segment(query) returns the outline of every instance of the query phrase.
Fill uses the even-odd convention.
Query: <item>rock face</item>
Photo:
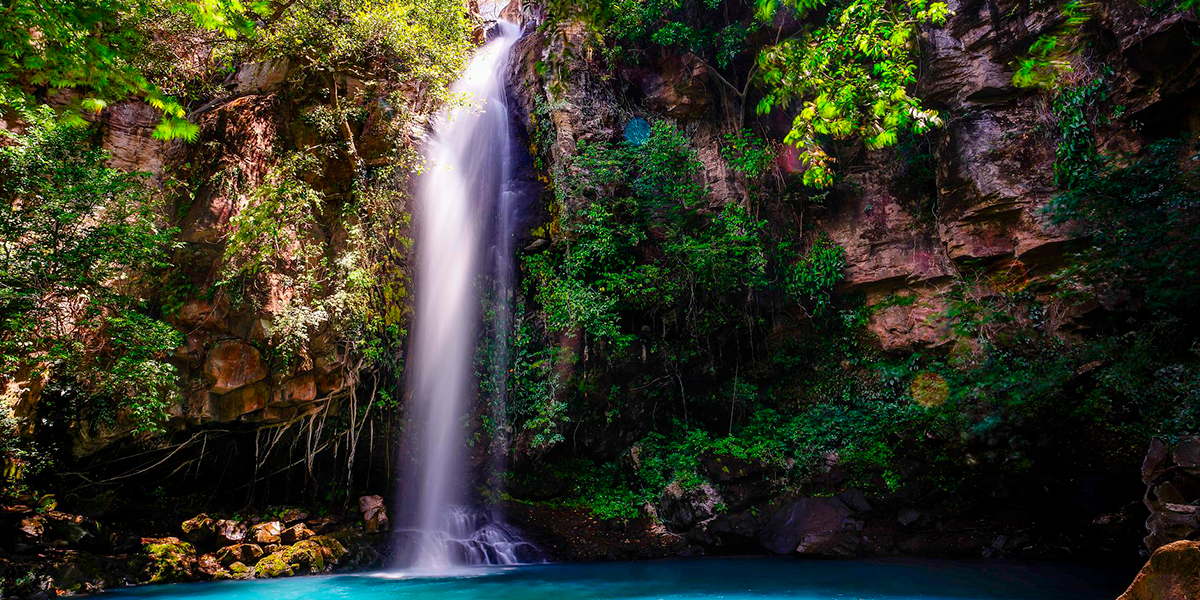
[[[1142,471],[1143,481],[1147,486],[1144,502],[1151,513],[1146,522],[1148,534],[1144,541],[1150,552],[1178,540],[1194,540],[1200,538],[1200,483],[1200,438],[1192,438],[1171,447],[1158,440],[1153,441],[1144,461]]]
[[[205,376],[213,383],[209,391],[218,394],[224,394],[262,380],[268,375],[268,369],[257,349],[240,340],[224,340],[219,342],[208,352],[204,367]]]
[[[1120,596],[1117,600],[1191,600],[1200,597],[1200,541],[1178,541],[1159,547],[1154,553],[1126,592]]]
[[[861,534],[863,523],[853,518],[854,510],[838,497],[822,498],[805,498],[791,504],[778,511],[765,526],[760,535],[762,546],[771,552],[782,555],[794,553],[811,556],[848,558],[855,556],[862,539]]]

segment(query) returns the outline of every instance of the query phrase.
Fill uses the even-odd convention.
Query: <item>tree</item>
[[[146,277],[170,265],[168,253],[174,231],[161,226],[142,178],[102,166],[106,157],[90,139],[90,130],[56,124],[49,108],[26,115],[31,125],[22,136],[10,136],[10,144],[0,149],[0,375],[10,375],[19,367],[37,363],[75,382],[80,390],[95,400],[88,406],[110,414],[118,401],[131,411],[136,428],[145,431],[154,430],[164,419],[177,372],[166,360],[169,353],[183,343],[179,333],[152,315],[145,293]]]
[[[35,103],[32,91],[76,90],[81,95],[70,102],[64,114],[71,123],[82,124],[81,111],[99,112],[109,103],[135,97],[143,99],[163,112],[163,119],[154,132],[156,138],[167,140],[181,138],[191,141],[198,133],[198,127],[187,121],[185,108],[154,86],[137,66],[137,57],[145,48],[147,37],[143,24],[162,11],[189,14],[198,28],[219,31],[230,37],[253,33],[251,14],[267,12],[267,2],[252,2],[247,5],[237,0],[75,0],[68,2],[33,0],[8,0],[0,13],[0,106],[31,109]]]

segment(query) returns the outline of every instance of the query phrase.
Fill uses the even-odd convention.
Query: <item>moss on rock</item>
[[[294,575],[298,573],[307,573],[314,574],[324,572],[336,565],[348,552],[341,542],[330,536],[316,536],[280,549],[262,558],[255,567],[255,576],[259,578],[269,578]]]
[[[189,543],[173,537],[148,539],[143,540],[143,552],[148,560],[146,568],[147,582],[152,583],[160,583],[186,581],[194,578],[194,570],[196,562],[196,555],[194,547]]]
[[[289,576],[294,575],[296,571],[296,566],[290,564],[283,558],[282,554],[277,552],[268,555],[262,558],[255,566],[255,578],[271,578]]]

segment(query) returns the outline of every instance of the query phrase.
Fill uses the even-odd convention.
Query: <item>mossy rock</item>
[[[290,564],[284,559],[281,553],[277,552],[268,555],[262,558],[256,565],[254,570],[256,578],[271,578],[289,576],[294,575],[298,566]]]
[[[294,575],[300,573],[314,574],[324,572],[338,563],[348,552],[341,542],[331,536],[316,536],[280,549],[262,558],[255,567],[255,576],[259,578],[269,578]]]
[[[148,560],[146,568],[147,582],[152,583],[161,583],[185,581],[193,579],[196,560],[196,553],[192,544],[173,538],[147,539],[144,544],[143,552]]]
[[[233,579],[243,579],[247,578],[253,574],[249,567],[240,562],[235,562],[229,565],[227,569]]]

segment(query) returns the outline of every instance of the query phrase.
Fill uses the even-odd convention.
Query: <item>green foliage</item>
[[[89,131],[54,124],[49,109],[42,109],[25,133],[10,139],[11,144],[0,149],[0,244],[4,257],[0,270],[0,363],[6,371],[43,364],[58,375],[74,379],[85,393],[97,398],[91,409],[115,400],[117,409],[129,409],[138,430],[153,431],[162,421],[176,386],[177,373],[166,358],[182,341],[180,334],[152,316],[149,277],[170,266],[169,253],[173,231],[162,227],[153,202],[139,177],[104,167],[105,155],[93,145]]]
[[[617,0],[610,2],[593,3],[592,22],[603,28],[604,36],[615,43],[636,44],[651,42],[659,46],[683,48],[712,57],[714,63],[724,69],[746,50],[744,43],[747,36],[762,26],[758,21],[748,24],[736,22],[723,24],[729,8],[723,0],[705,0],[701,2],[685,2],[681,0]],[[617,53],[633,54],[634,48],[616,46]]]
[[[1056,152],[1055,181],[1060,188],[1070,188],[1082,181],[1094,176],[1100,164],[1100,157],[1095,147],[1095,126],[1100,108],[1107,100],[1108,84],[1102,77],[1092,81],[1063,89],[1058,92],[1053,103],[1053,112],[1058,119],[1058,127],[1061,138]]]
[[[1200,276],[1200,182],[1197,147],[1194,142],[1167,140],[1151,144],[1142,155],[1129,161],[1092,159],[1098,163],[1090,176],[1076,179],[1072,188],[1064,191],[1050,208],[1050,214],[1057,223],[1073,225],[1077,234],[1087,239],[1087,246],[1077,254],[1074,265],[1059,276],[1066,282],[1105,288],[1126,288],[1136,293],[1149,311],[1190,318],[1197,306]]]
[[[919,25],[942,25],[950,13],[945,3],[922,0],[853,0],[832,9],[826,22],[807,36],[789,39],[761,50],[758,61],[766,91],[757,108],[761,115],[798,101],[803,105],[784,141],[797,147],[807,167],[803,177],[805,185],[822,189],[833,184],[832,159],[821,146],[821,138],[843,139],[860,136],[870,149],[895,145],[902,131],[921,133],[942,123],[936,111],[925,109],[920,101],[906,92],[916,80],[915,34]],[[808,6],[796,6],[804,14]]]
[[[87,0],[45,3],[34,0],[14,0],[6,5],[0,33],[0,104],[28,111],[36,104],[27,92],[31,87],[44,86],[53,89],[78,89],[84,92],[83,97],[71,103],[64,115],[70,123],[83,124],[78,112],[99,112],[109,103],[135,97],[141,98],[163,112],[163,120],[154,131],[154,137],[165,140],[180,139],[194,140],[199,128],[186,120],[186,110],[175,99],[165,95],[148,79],[139,66],[139,55],[145,51],[149,37],[144,26],[163,13],[187,14],[198,29],[219,31],[230,37],[250,32],[252,12],[265,10],[266,2],[241,3],[235,0]]]
[[[264,178],[264,182],[252,191],[245,206],[231,218],[225,247],[226,279],[263,272],[282,272],[289,262],[295,261],[302,265],[319,258],[315,253],[318,248],[307,239],[317,225],[317,217],[321,207],[322,195],[301,178],[318,166],[318,159],[310,153],[295,153],[284,158],[270,169]]]
[[[580,143],[578,153],[559,179],[560,204],[568,207],[584,201],[577,215],[561,212],[562,227],[568,232],[569,242],[560,252],[549,252],[526,258],[525,265],[535,296],[546,315],[547,327],[558,332],[578,327],[591,336],[610,342],[619,355],[638,337],[622,325],[623,313],[666,310],[687,299],[695,316],[709,309],[705,317],[722,319],[721,298],[740,290],[765,288],[767,261],[761,223],[739,205],[727,205],[717,215],[701,209],[708,192],[696,179],[702,167],[681,131],[663,122],[654,124],[650,138],[643,146]],[[660,231],[661,241],[653,253],[648,249],[648,230]],[[696,326],[698,335],[719,327],[720,320]]]
[[[546,449],[564,440],[563,429],[570,420],[566,412],[567,404],[561,396],[564,391],[560,383],[560,376],[554,369],[555,350],[539,343],[529,317],[522,306],[515,319],[515,331],[510,349],[511,356],[507,380],[509,420],[525,430],[533,431],[532,446],[538,449]]]
[[[1012,81],[1015,86],[1025,88],[1039,87],[1053,90],[1062,74],[1071,71],[1070,54],[1074,52],[1078,38],[1083,27],[1091,18],[1087,11],[1091,5],[1081,0],[1068,0],[1061,9],[1062,21],[1059,25],[1038,37],[1015,63]]]
[[[435,0],[320,0],[294,4],[267,27],[259,28],[254,50],[270,56],[298,57],[307,68],[331,74],[364,69],[383,70],[374,74],[381,77],[391,74],[429,86],[428,90],[436,98],[443,97],[472,50],[471,27],[464,2]]]
[[[722,156],[733,170],[741,173],[751,180],[755,180],[765,175],[775,165],[777,148],[773,145],[764,141],[757,135],[747,130],[736,133],[726,135],[726,145],[722,147]]]
[[[789,295],[796,300],[812,299],[818,313],[822,312],[829,306],[831,290],[844,278],[845,262],[845,251],[822,234],[798,261],[785,270],[785,287]]]

